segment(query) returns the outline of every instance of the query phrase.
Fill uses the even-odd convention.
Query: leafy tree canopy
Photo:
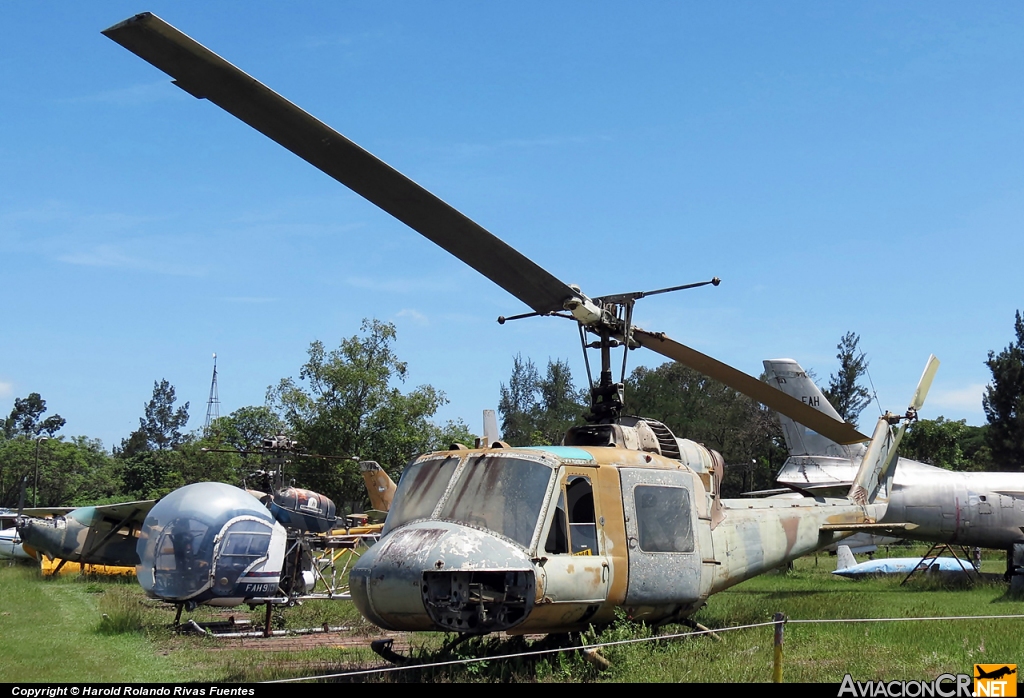
[[[514,446],[546,445],[559,444],[568,428],[581,422],[581,416],[586,410],[589,402],[586,391],[575,387],[568,363],[561,360],[548,362],[546,373],[543,378],[531,360],[517,355],[513,360],[513,368],[508,385],[501,384],[498,410],[502,419],[502,439]]]
[[[992,374],[992,382],[987,386],[983,399],[983,406],[989,425],[987,436],[992,458],[997,466],[1006,469],[1019,470],[1024,468],[1024,323],[1020,311],[1016,311],[1014,324],[1015,338],[1006,348],[998,353],[990,351],[986,363]]]
[[[34,438],[43,435],[51,437],[65,425],[66,421],[61,416],[56,414],[43,419],[42,415],[47,411],[46,402],[41,397],[39,393],[30,393],[27,398],[16,398],[10,415],[4,420],[3,429],[5,438],[10,439],[20,436]]]
[[[0,506],[15,507],[19,499],[22,476],[28,475],[26,502],[38,501],[39,506],[78,506],[108,499],[119,492],[120,486],[115,465],[99,440],[82,437],[48,439],[38,444],[33,439],[17,438],[0,442]],[[35,482],[34,474],[37,463],[39,471],[39,493],[32,492]]]
[[[289,431],[309,452],[327,456],[347,456],[377,460],[395,478],[413,456],[437,446],[450,436],[469,433],[464,424],[458,423],[440,429],[429,420],[446,401],[444,394],[430,385],[422,385],[405,394],[397,386],[406,380],[407,365],[399,359],[393,347],[397,333],[394,325],[376,320],[363,320],[360,334],[343,340],[337,349],[329,352],[321,341],[314,341],[309,348],[307,361],[300,370],[299,379],[287,378],[268,388],[268,403],[281,416]],[[365,487],[354,462],[324,460],[302,463],[297,474],[297,481],[340,502],[364,499]]]
[[[670,362],[653,369],[642,367],[635,368],[626,382],[625,393],[628,410],[632,413],[658,420],[666,424],[678,437],[694,440],[720,452],[726,461],[723,489],[724,496],[737,496],[740,492],[774,487],[774,476],[786,457],[781,430],[771,411],[747,397],[724,385],[678,363]]]
[[[849,331],[841,339],[837,346],[838,352],[836,356],[840,363],[839,372],[830,376],[829,386],[823,392],[828,400],[844,420],[856,426],[859,415],[870,402],[870,393],[867,388],[858,383],[866,373],[868,366],[866,355],[858,349],[859,335]]]

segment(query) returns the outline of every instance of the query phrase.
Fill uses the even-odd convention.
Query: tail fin
[[[917,419],[917,412],[923,404],[939,364],[935,356],[930,356],[906,414],[902,416],[887,413],[880,417],[848,496],[859,504],[868,504],[878,500],[887,502],[897,461],[897,448],[909,423]],[[894,431],[892,426],[899,424],[899,428]]]
[[[836,570],[838,571],[848,569],[855,566],[857,562],[849,546],[841,543],[837,548],[837,559]]]
[[[373,509],[385,513],[389,511],[397,486],[376,461],[360,461],[359,466],[366,484],[367,490]]]
[[[841,417],[814,382],[797,362],[791,359],[763,360],[769,383],[788,395],[842,422]],[[778,417],[790,455],[819,455],[845,457],[850,457],[864,449],[861,445],[843,446],[778,413]]]
[[[483,436],[482,443],[483,447],[488,448],[494,443],[500,440],[500,434],[498,430],[495,410],[483,410]]]

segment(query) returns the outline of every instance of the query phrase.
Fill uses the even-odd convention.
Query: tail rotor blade
[[[940,362],[934,355],[930,355],[924,371],[922,375],[910,404],[910,408],[916,412],[922,407],[924,403],[933,381],[940,364]]]

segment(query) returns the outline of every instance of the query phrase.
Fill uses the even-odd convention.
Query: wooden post
[[[783,635],[785,617],[783,613],[776,612],[773,619],[775,623],[774,634],[774,656],[772,682],[777,683],[782,683]]]

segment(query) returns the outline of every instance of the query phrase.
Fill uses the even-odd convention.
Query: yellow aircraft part
[[[135,567],[99,565],[95,564],[82,564],[74,562],[66,562],[56,574],[84,573],[90,575],[119,576],[134,576],[136,572]],[[41,555],[40,568],[43,576],[53,576],[62,560]]]

